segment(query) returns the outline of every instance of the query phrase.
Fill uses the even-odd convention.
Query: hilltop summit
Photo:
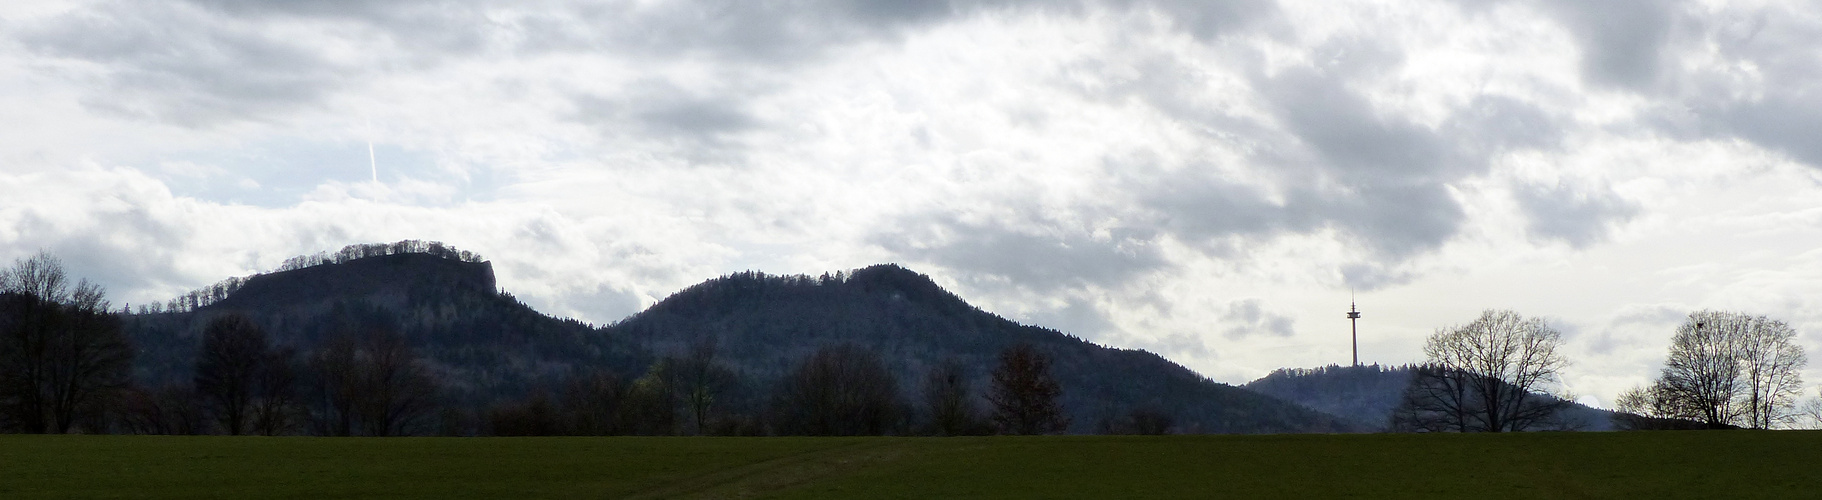
[[[1104,347],[1055,330],[1020,324],[971,306],[924,275],[887,263],[844,274],[781,276],[750,272],[727,275],[688,288],[607,329],[613,337],[634,339],[657,355],[687,353],[693,344],[713,339],[722,361],[756,381],[777,380],[797,361],[824,345],[851,343],[881,353],[889,368],[907,391],[916,391],[930,368],[947,360],[961,363],[975,386],[974,394],[983,394],[1000,352],[1011,345],[1029,343],[1053,359],[1053,370],[1063,389],[1062,403],[1073,422],[1071,432],[1091,432],[1140,410],[1169,415],[1180,432],[1239,433],[1336,432],[1355,430],[1355,426],[1331,416],[1208,379],[1150,352]]]
[[[258,275],[246,279],[235,292],[208,307],[220,309],[259,309],[269,307],[295,307],[305,304],[316,304],[360,297],[374,303],[403,308],[408,298],[434,294],[491,295],[497,293],[491,262],[462,262],[426,254],[404,253],[362,258],[339,263],[329,262],[303,268]]]
[[[125,327],[144,359],[135,377],[150,387],[185,382],[190,376],[203,327],[217,315],[246,314],[267,331],[274,344],[308,352],[333,336],[385,331],[401,335],[443,379],[452,400],[477,405],[547,387],[573,370],[598,369],[627,374],[638,373],[649,361],[643,351],[624,341],[609,338],[600,330],[575,320],[550,317],[497,290],[492,264],[466,252],[457,252],[438,243],[422,244],[409,241],[392,244],[356,245],[337,253],[291,259],[281,271],[232,279],[171,302],[183,306],[128,316]],[[414,246],[445,251],[411,251]]]

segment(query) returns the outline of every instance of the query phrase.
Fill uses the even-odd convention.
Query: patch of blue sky
[[[444,201],[457,202],[490,198],[497,176],[489,169],[447,165],[435,151],[418,150],[385,143],[372,143],[352,141],[322,141],[285,137],[238,147],[195,151],[164,158],[141,166],[142,170],[164,181],[174,194],[212,202],[267,207],[293,206],[325,184],[354,185],[376,182],[387,185],[410,181],[446,186],[452,194]]]

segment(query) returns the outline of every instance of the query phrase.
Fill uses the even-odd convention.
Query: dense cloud
[[[51,249],[128,301],[157,300],[218,279],[268,269],[287,256],[363,242],[434,238],[493,257],[504,286],[546,311],[610,322],[697,280],[744,269],[814,273],[892,261],[926,272],[991,310],[1102,341],[1157,350],[1230,382],[1271,368],[1337,362],[1335,305],[1349,288],[1423,313],[1372,315],[1363,357],[1407,362],[1428,329],[1489,306],[1555,307],[1540,286],[1525,284],[1535,269],[1612,269],[1616,251],[1722,283],[1697,288],[1656,269],[1633,271],[1649,284],[1627,289],[1702,306],[1731,286],[1798,294],[1778,260],[1684,263],[1740,251],[1683,248],[1699,226],[1706,241],[1744,241],[1776,231],[1797,232],[1772,246],[1807,252],[1815,169],[1821,168],[1822,12],[1806,2],[1707,5],[1690,2],[1453,1],[1392,3],[1135,0],[1023,1],[309,1],[55,2],[0,12],[0,109],[13,118],[0,132],[21,139],[0,144],[0,258]],[[1591,358],[1639,366],[1662,321],[1631,322],[1639,303],[1671,299],[1577,296],[1616,310],[1520,311],[1565,318]],[[1798,315],[1803,303],[1761,291],[1773,310]],[[1603,398],[1628,377],[1588,374]],[[1516,276],[1505,289],[1477,285]]]

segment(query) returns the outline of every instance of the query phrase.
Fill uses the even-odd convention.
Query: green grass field
[[[0,498],[352,498],[732,498],[755,497],[812,498],[1411,498],[1822,498],[1822,431],[1638,433],[1538,433],[1518,435],[1295,435],[1257,436],[889,438],[402,438],[386,439],[109,436],[0,436]]]

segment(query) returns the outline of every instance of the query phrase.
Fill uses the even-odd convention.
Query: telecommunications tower
[[[1350,299],[1350,310],[1347,314],[1347,318],[1350,319],[1353,357],[1353,366],[1359,367],[1358,350],[1358,338],[1357,321],[1362,315],[1358,312],[1354,302]]]

